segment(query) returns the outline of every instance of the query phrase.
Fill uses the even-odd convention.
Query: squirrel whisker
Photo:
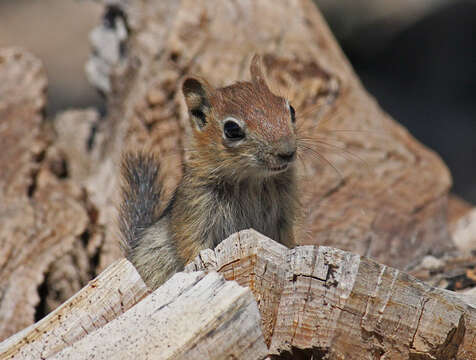
[[[298,142],[304,144],[308,146],[313,146],[318,148],[316,149],[324,150],[329,149],[333,151],[338,156],[340,156],[348,160],[356,160],[365,166],[367,171],[370,172],[371,167],[367,161],[358,155],[344,148],[344,147],[332,144],[320,139],[314,138],[298,138]]]
[[[304,150],[309,152],[320,161],[324,161],[327,165],[331,166],[338,175],[342,181],[344,177],[340,170],[330,161],[322,154],[317,151],[314,149],[301,143],[297,146],[303,148]]]

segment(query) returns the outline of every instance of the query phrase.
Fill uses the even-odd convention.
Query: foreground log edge
[[[113,353],[128,357],[131,352],[140,357],[146,354],[169,354],[173,358],[192,358],[202,350],[214,347],[207,334],[228,323],[236,334],[247,334],[248,353],[236,354],[239,339],[224,332],[216,339],[229,339],[225,342],[239,359],[260,358],[268,345],[267,354],[275,358],[293,358],[298,353],[304,358],[369,359],[379,358],[400,359],[475,359],[476,309],[448,291],[434,288],[404,273],[355,254],[323,246],[305,246],[289,249],[252,230],[245,230],[230,236],[213,250],[205,250],[185,269],[190,275],[179,273],[152,294],[139,301],[149,293],[128,260],[119,260],[66,303],[43,320],[0,344],[0,359],[67,358],[107,358]],[[252,290],[256,301],[249,297],[250,291],[232,284],[230,289],[219,275],[202,283],[203,275],[195,271],[218,271],[228,280],[234,280]],[[181,321],[195,325],[188,342],[183,340],[183,327],[175,326]],[[139,303],[131,308],[128,304],[117,313],[117,304],[123,304],[124,299]],[[196,301],[189,291],[199,294],[209,292],[202,302]],[[193,321],[192,313],[202,316],[205,311],[208,320]],[[168,342],[153,334],[158,331],[168,339],[177,338]],[[223,315],[235,312],[240,314],[232,319]],[[175,351],[162,351],[163,347],[170,348],[172,343]],[[216,305],[212,310],[210,299],[216,299]],[[228,353],[223,352],[211,358],[220,358]],[[90,310],[88,317],[77,316]],[[64,339],[67,334],[70,341],[53,341]],[[118,298],[117,286],[123,289]],[[193,289],[199,282],[201,290]],[[157,313],[154,321],[148,318]],[[91,319],[89,328],[85,318]],[[156,327],[161,320],[164,326]],[[142,341],[142,336],[152,342]]]
[[[304,246],[288,249],[250,229],[233,235],[212,250],[205,250],[187,267],[186,271],[207,270],[218,270],[228,279],[250,287],[256,297],[262,317],[262,327],[271,354],[275,355],[305,350],[319,358],[327,354],[331,358],[359,359],[374,358],[403,359],[476,359],[476,309],[463,301],[451,292],[432,287],[400,271],[377,263],[364,257],[324,246]]]
[[[211,332],[239,358],[262,358],[263,350],[268,345],[267,355],[278,358],[294,358],[295,354],[318,358],[369,359],[379,358],[398,359],[474,359],[476,355],[474,340],[476,336],[476,309],[448,291],[434,288],[404,273],[355,254],[323,246],[305,246],[289,249],[252,230],[245,230],[231,236],[213,250],[204,250],[185,270],[194,274],[179,273],[150,295],[135,270],[127,260],[119,260],[61,307],[41,321],[0,344],[0,359],[15,358],[95,358],[105,359],[115,352],[116,356],[130,356],[131,352],[140,357],[146,354],[161,354],[166,358],[192,358],[205,349],[215,348],[207,334]],[[254,294],[255,302],[249,290],[227,282],[216,274],[204,282],[203,270],[212,273],[216,270],[228,280],[235,280],[241,285],[248,286]],[[216,330],[230,326],[238,337]],[[184,342],[184,326],[195,326]],[[237,353],[237,345],[245,343],[248,352]],[[228,353],[223,351],[210,358],[220,358]],[[202,302],[198,301],[199,294],[206,294]],[[176,350],[166,352],[163,347]],[[163,336],[155,336],[158,330]]]
[[[55,310],[39,321],[0,343],[0,359],[43,359],[52,356],[66,347],[98,329],[128,310],[150,292],[131,263],[124,258],[111,265],[96,278],[91,281],[85,287]]]
[[[207,275],[203,272],[179,273],[154,292],[150,294],[131,263],[124,259],[115,263],[72,298],[44,319],[8,339],[0,344],[0,359],[134,359],[199,359],[204,358],[263,359],[268,353],[260,327],[261,319],[256,302],[249,288],[239,286],[236,282],[224,280],[223,276],[213,272]],[[136,305],[130,308],[130,299],[135,299]]]
[[[268,353],[259,324],[260,320],[259,312],[252,294],[248,288],[242,287],[235,282],[225,281],[222,276],[214,272],[205,276],[203,272],[196,272],[191,274],[179,273],[157,290],[124,314],[116,318],[94,333],[88,335],[55,355],[52,359],[149,359],[248,359],[263,359]]]

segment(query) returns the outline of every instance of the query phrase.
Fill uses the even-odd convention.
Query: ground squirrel
[[[277,241],[290,247],[294,245],[293,227],[297,208],[295,161],[297,148],[294,110],[287,100],[272,93],[268,87],[261,69],[259,56],[255,56],[250,65],[251,82],[238,82],[230,86],[214,89],[206,81],[196,78],[186,78],[182,87],[193,133],[187,161],[183,166],[183,177],[168,205],[164,208],[161,185],[159,178],[159,163],[153,155],[142,153],[125,155],[122,164],[123,185],[122,190],[123,198],[120,209],[120,225],[126,256],[135,266],[148,286],[155,289],[197,256],[201,250],[214,247],[230,235],[240,230],[252,228]]]

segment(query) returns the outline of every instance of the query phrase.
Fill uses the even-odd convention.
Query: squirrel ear
[[[263,85],[267,87],[264,74],[263,73],[262,68],[261,57],[257,54],[255,54],[252,59],[251,61],[250,68],[251,78],[253,83],[257,85]]]
[[[207,124],[207,117],[210,112],[210,104],[209,100],[212,90],[211,86],[205,81],[197,78],[189,77],[183,82],[182,89],[191,119],[192,125],[196,125],[200,130]]]

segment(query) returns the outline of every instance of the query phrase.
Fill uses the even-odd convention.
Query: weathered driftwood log
[[[327,247],[305,246],[290,250],[250,229],[233,235],[213,250],[205,250],[187,267],[187,271],[218,270],[225,278],[249,287],[253,293],[258,307],[245,290],[214,275],[203,276],[195,272],[189,276],[179,273],[156,291],[128,310],[131,304],[146,293],[133,267],[125,260],[120,261],[47,318],[0,345],[0,359],[73,358],[143,358],[180,359],[211,358],[260,359],[267,355],[277,359],[307,359],[313,358],[346,359],[474,359],[476,355],[476,307],[454,293],[432,287],[398,270],[390,268],[358,255]]]
[[[150,359],[229,359],[260,360],[268,353],[260,327],[260,315],[252,294],[248,288],[238,286],[235,282],[226,282],[223,277],[215,273],[203,277],[203,273],[186,274],[179,273],[161,287],[130,310],[95,332],[66,348],[50,359]]]
[[[216,249],[203,251],[194,263],[188,265],[187,270],[192,271],[210,269],[220,271],[226,278],[250,287],[256,297],[262,317],[262,327],[271,354],[289,355],[336,359],[471,359],[476,358],[476,308],[466,303],[450,292],[432,287],[396,269],[390,268],[358,255],[323,246],[302,246],[295,249],[289,249],[249,229],[238,233],[218,245]]]
[[[223,277],[215,273],[206,276],[202,273],[178,274],[131,309],[128,309],[149,292],[132,265],[125,259],[114,264],[71,299],[41,321],[0,344],[0,359],[132,359],[225,359],[263,359],[267,351],[260,325],[260,315],[250,289],[238,286],[235,282],[226,282]]]
[[[124,259],[113,264],[68,301],[40,321],[16,334],[0,344],[0,359],[46,359],[99,328],[126,311],[150,292],[131,263]]]
[[[45,104],[46,74],[39,60],[30,54],[20,49],[10,48],[0,50],[0,234],[0,336],[2,340],[21,329],[33,323],[35,319],[35,308],[39,302],[38,287],[44,280],[44,275],[53,263],[58,264],[68,255],[75,256],[81,252],[87,242],[86,236],[90,219],[86,202],[87,197],[75,183],[66,178],[64,158],[55,149],[51,142],[53,138],[43,122],[43,112]],[[70,289],[68,297],[81,288],[90,278],[89,257],[77,257],[76,265],[67,283]],[[55,289],[59,290],[57,281]]]

